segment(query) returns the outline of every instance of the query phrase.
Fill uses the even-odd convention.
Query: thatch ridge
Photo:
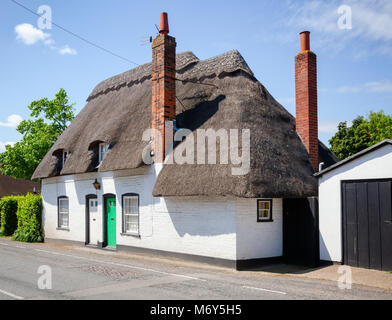
[[[90,101],[100,95],[108,93],[110,91],[117,90],[125,86],[129,87],[135,84],[142,83],[147,80],[151,78],[151,73],[152,63],[147,63],[115,76],[103,81],[96,86],[86,101]],[[192,52],[189,51],[178,54],[176,57],[177,61],[177,70],[181,71],[183,69],[192,64],[199,62],[199,60]]]

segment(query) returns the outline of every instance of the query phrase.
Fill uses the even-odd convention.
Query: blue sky
[[[141,40],[157,33],[154,24],[159,24],[159,14],[163,11],[168,12],[171,34],[177,38],[178,52],[192,50],[201,60],[235,49],[239,50],[259,80],[288,111],[295,115],[294,57],[299,51],[299,31],[311,30],[311,48],[318,56],[319,106],[320,139],[326,144],[335,131],[339,121],[353,120],[357,116],[382,109],[392,115],[392,1],[363,0],[359,1],[255,1],[209,0],[190,1],[182,0],[158,1],[103,0],[64,1],[54,0],[16,0],[35,11],[42,5],[50,6],[54,22],[128,59],[141,64],[151,61],[151,48],[149,44],[142,45]],[[0,7],[1,70],[0,103],[0,152],[5,144],[21,139],[15,128],[18,122],[29,117],[28,106],[31,101],[44,97],[53,98],[59,88],[64,88],[68,93],[78,112],[84,107],[87,96],[100,81],[134,67],[131,63],[119,59],[85,43],[55,27],[49,30],[39,30],[38,18],[8,0],[1,0]],[[352,15],[352,29],[339,29],[338,21],[341,16],[337,11],[342,4],[350,7]]]

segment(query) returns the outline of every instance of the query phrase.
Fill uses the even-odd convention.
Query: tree
[[[332,151],[342,160],[367,148],[377,143],[386,139],[392,139],[392,115],[386,115],[382,110],[378,112],[370,112],[367,118],[360,116],[353,120],[352,126],[347,126],[347,122],[341,122],[338,126],[338,131],[329,141]]]
[[[33,101],[28,107],[31,111],[31,115],[32,119],[22,121],[17,128],[17,131],[23,135],[22,140],[13,146],[6,146],[6,151],[0,154],[0,162],[2,166],[0,169],[3,174],[22,179],[31,179],[36,168],[62,132],[66,129],[69,123],[75,118],[73,104],[69,104],[69,99],[65,89],[60,89],[53,100],[49,100],[45,98],[37,101]]]

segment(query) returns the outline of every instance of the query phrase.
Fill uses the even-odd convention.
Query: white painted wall
[[[119,172],[93,173],[45,179],[42,187],[43,203],[44,207],[43,218],[45,237],[52,239],[71,240],[85,242],[85,196],[89,194],[97,194],[99,203],[98,214],[102,217],[102,203],[104,194],[112,193],[117,195],[117,245],[131,246],[189,254],[233,260],[240,259],[249,259],[282,256],[282,199],[273,199],[273,222],[257,223],[257,199],[246,199],[198,197],[153,198],[152,191],[159,168],[153,166],[143,171],[133,172],[129,171]],[[140,237],[122,235],[122,210],[121,195],[127,193],[136,193],[140,195]],[[58,196],[68,196],[70,205],[69,221],[70,225],[69,231],[57,230],[57,200]],[[101,190],[96,191],[92,184],[97,176],[102,185]],[[100,241],[103,241],[101,233]],[[102,230],[102,219],[100,221]]]
[[[342,262],[342,234],[341,195],[341,181],[348,180],[392,178],[392,145],[385,145],[385,146],[339,167],[321,176],[319,180],[319,217],[320,239],[320,259],[329,261]]]
[[[102,215],[103,194],[112,193],[117,195],[117,244],[205,256],[235,260],[236,256],[236,250],[235,200],[222,198],[153,198],[152,191],[156,175],[155,167],[151,167],[148,172],[142,172],[134,176],[129,175],[121,176],[121,172],[110,172],[99,174],[87,174],[45,179],[42,186],[43,206],[43,221],[45,236],[50,239],[59,239],[85,242],[85,196],[89,194],[97,194],[99,203],[99,214]],[[136,193],[140,195],[140,237],[127,236],[121,235],[122,229],[122,220],[121,195],[127,193]],[[69,231],[57,230],[57,200],[58,196],[68,196],[70,205],[69,220]],[[97,176],[102,185],[101,190],[97,191],[93,188],[92,183]]]
[[[257,222],[257,199],[238,199],[236,202],[237,220],[236,218],[237,228],[237,260],[276,257],[280,257],[283,253],[283,199],[273,199],[272,210],[272,214],[273,222]]]

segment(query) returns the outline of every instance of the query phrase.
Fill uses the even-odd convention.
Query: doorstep
[[[109,251],[113,251],[116,252],[117,251],[117,247],[109,246],[104,247],[100,248],[100,249]]]

